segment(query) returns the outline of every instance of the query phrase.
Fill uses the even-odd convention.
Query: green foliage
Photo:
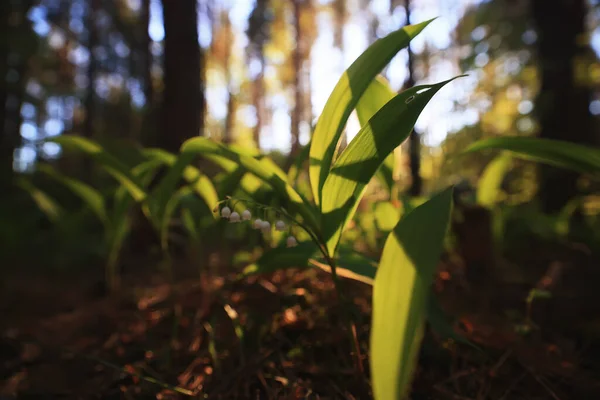
[[[394,229],[387,240],[375,279],[373,293],[373,311],[371,333],[371,366],[374,396],[378,399],[401,399],[406,396],[414,371],[423,332],[423,327],[430,287],[434,277],[434,272],[441,254],[445,235],[450,217],[452,202],[452,189],[447,189],[405,216]]]
[[[367,126],[370,119],[388,102],[395,96],[395,92],[390,88],[388,83],[382,76],[377,76],[371,83],[357,103],[356,107],[356,111],[361,127]],[[394,186],[394,170],[395,162],[394,155],[392,152],[385,160],[383,164],[379,169],[376,175],[388,192],[391,194]]]
[[[477,202],[482,206],[492,208],[498,201],[499,196],[501,192],[501,188],[502,182],[506,174],[510,169],[512,165],[512,156],[505,154],[501,154],[492,161],[485,169],[478,183],[477,190]]]
[[[503,150],[508,151],[518,157],[535,161],[588,174],[598,174],[600,170],[600,150],[585,146],[563,141],[547,139],[526,137],[498,137],[479,141],[469,146],[465,151],[466,153],[487,150]]]
[[[376,76],[391,60],[399,51],[408,45],[410,41],[422,31],[432,20],[418,24],[406,26],[373,43],[346,71],[337,83],[326,104],[315,128],[310,149],[309,162],[309,172],[313,195],[316,204],[320,206],[323,196],[322,191],[326,181],[340,136],[352,111],[367,88]]]
[[[335,253],[342,231],[346,224],[352,217],[367,184],[388,155],[408,137],[419,115],[436,92],[453,79],[433,85],[418,86],[407,90],[394,97],[369,120],[369,124],[360,131],[336,161],[326,179],[322,191],[322,227],[327,249],[330,255]]]
[[[145,199],[146,193],[140,182],[135,179],[131,174],[127,165],[120,161],[98,144],[91,140],[80,136],[70,135],[63,135],[47,140],[59,144],[68,150],[75,150],[83,153],[89,156],[100,165],[112,176],[127,189],[136,201],[141,201]]]
[[[34,186],[28,179],[22,178],[17,181],[17,186],[19,187],[29,194],[38,207],[46,216],[50,221],[55,222],[59,220],[64,212],[61,206],[50,195]]]

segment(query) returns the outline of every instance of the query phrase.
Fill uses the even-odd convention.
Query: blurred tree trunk
[[[347,18],[346,0],[334,0],[332,5],[334,8],[334,46],[338,48],[340,52],[340,73],[344,71],[344,57],[345,53],[344,38],[344,29]],[[348,146],[348,138],[346,128],[342,132],[339,145],[337,149],[337,154],[339,154]]]
[[[293,21],[295,32],[295,48],[292,55],[292,62],[294,74],[294,106],[291,117],[291,144],[290,159],[296,158],[300,150],[300,125],[304,111],[303,95],[302,74],[303,49],[304,47],[301,23],[302,4],[305,0],[293,0],[294,9],[293,16]]]
[[[0,134],[0,190],[4,190],[9,184],[12,175],[13,165],[13,153],[19,142],[19,137],[15,134],[14,129],[9,129],[8,124],[7,101],[9,97],[7,77],[9,68],[10,46],[9,18],[12,8],[10,2],[2,1],[0,4]]]
[[[143,0],[141,12],[141,28],[143,67],[144,93],[146,104],[150,106],[154,104],[154,89],[152,75],[152,66],[153,62],[152,49],[152,40],[149,33],[150,17],[150,0]]]
[[[265,120],[265,89],[264,74],[266,66],[266,60],[264,50],[267,39],[270,35],[270,26],[268,22],[268,14],[269,0],[257,0],[248,20],[248,27],[246,33],[250,41],[247,51],[248,66],[254,59],[258,61],[260,69],[254,78],[252,84],[252,101],[256,114],[256,124],[253,130],[253,140],[257,148],[260,149],[260,137]]]
[[[140,31],[139,31],[141,47],[140,51],[141,57],[143,87],[145,100],[145,104],[142,123],[139,138],[142,145],[149,146],[153,146],[157,145],[156,140],[157,135],[155,113],[155,98],[152,74],[153,57],[152,54],[152,40],[149,33],[150,15],[150,0],[143,0],[140,16]]]
[[[95,55],[95,49],[98,44],[98,32],[96,24],[96,17],[99,10],[99,0],[89,0],[86,24],[88,28],[88,41],[87,45],[89,52],[89,61],[87,70],[88,88],[84,102],[85,106],[85,117],[83,129],[83,136],[91,139],[94,135],[94,126],[95,104],[95,84],[97,72],[97,61]]]
[[[201,134],[203,120],[201,113],[204,108],[204,96],[201,79],[202,73],[202,61],[201,48],[198,41],[197,19],[197,0],[162,0],[165,33],[164,46],[164,70],[163,117],[163,128],[159,140],[162,148],[172,152],[178,152],[183,141]]]
[[[265,62],[266,62],[264,55],[264,46],[262,44],[258,50],[259,54],[260,70],[253,82],[253,104],[255,108],[256,116],[256,124],[253,130],[253,139],[257,149],[260,149],[260,140],[261,132],[264,121],[264,98],[265,94],[264,79]]]
[[[410,173],[411,177],[411,183],[408,191],[411,196],[420,196],[422,192],[423,181],[420,173],[421,165],[421,157],[420,153],[421,149],[420,135],[413,129],[410,134],[408,140]],[[405,84],[405,89],[411,88],[415,85],[414,74],[414,56],[410,43],[407,48],[408,54],[408,65],[407,63],[408,75]],[[404,4],[406,16],[406,23],[407,25],[411,24],[411,19],[410,0],[405,0]]]
[[[223,66],[225,71],[227,89],[228,93],[227,108],[224,130],[223,141],[224,143],[229,144],[233,143],[234,139],[235,121],[236,115],[236,100],[235,95],[233,92],[231,70],[231,56],[233,41],[233,35],[231,23],[228,13],[223,12],[222,17],[222,21],[224,25],[225,39],[225,53],[223,62]]]
[[[21,120],[21,107],[24,97],[27,78],[29,60],[36,50],[37,37],[31,28],[31,22],[25,17],[35,2],[32,0],[8,2],[4,1],[0,2],[0,193],[6,193],[11,186],[13,174],[13,164],[14,152],[21,142],[20,132]]]
[[[592,91],[588,84],[576,74],[576,69],[585,63],[585,57],[589,50],[588,44],[580,44],[586,33],[585,20],[587,12],[585,0],[532,0],[532,11],[538,34],[537,48],[540,72],[540,88],[536,101],[536,112],[540,126],[540,138],[564,140],[582,144],[597,145],[592,117],[589,111],[589,105],[592,98]],[[577,174],[557,168],[541,166],[540,196],[543,209],[551,214],[558,211],[572,198],[577,195]]]

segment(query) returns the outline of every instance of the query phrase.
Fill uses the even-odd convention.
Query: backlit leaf
[[[318,121],[313,134],[309,156],[309,172],[312,191],[316,204],[320,205],[323,198],[322,192],[334,155],[341,134],[351,113],[365,90],[376,76],[391,60],[399,51],[408,45],[410,41],[422,31],[432,20],[418,24],[406,26],[376,41],[364,51],[344,73],[339,80],[327,101]]]
[[[450,188],[437,195],[402,218],[387,239],[376,275],[373,290],[373,310],[371,330],[370,349],[371,372],[374,396],[377,400],[402,399],[407,396],[416,364],[427,311],[427,301],[430,295],[435,272],[443,247],[444,239],[450,218],[452,202],[452,189]]]
[[[455,78],[432,85],[415,86],[397,95],[375,114],[370,120],[368,125],[362,128],[334,164],[323,188],[322,208],[322,230],[329,254],[334,254],[342,232],[346,224],[352,217],[367,185],[371,178],[388,155],[407,138],[421,112],[437,91]]]
[[[584,173],[597,174],[600,172],[600,151],[596,148],[563,141],[549,139],[530,137],[495,137],[476,142],[469,146],[464,152],[466,153],[484,150],[504,150],[509,151],[514,155],[518,157]]]

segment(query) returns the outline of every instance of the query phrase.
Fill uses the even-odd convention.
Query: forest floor
[[[5,278],[0,295],[0,399],[150,399],[203,398],[226,399],[367,399],[372,397],[369,381],[368,352],[371,287],[355,282],[345,282],[344,291],[353,300],[352,313],[361,350],[362,373],[355,366],[355,354],[329,274],[316,270],[292,270],[237,281],[223,278],[227,274],[206,272],[202,279],[185,276],[168,285],[158,274],[138,271],[124,276],[123,290],[106,296],[94,283],[99,280],[88,273],[62,275],[23,270]],[[436,290],[441,306],[457,319],[455,328],[479,349],[444,338],[429,329],[424,340],[411,399],[469,400],[492,399],[600,399],[600,315],[598,290],[581,290],[587,279],[562,279],[561,289],[550,299],[535,300],[528,319],[526,298],[532,284],[502,282],[488,278],[477,284],[463,280],[447,261],[441,265]],[[539,276],[541,284],[556,278],[556,267]]]

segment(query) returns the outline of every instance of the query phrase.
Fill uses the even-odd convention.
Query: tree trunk
[[[411,196],[420,196],[422,193],[422,188],[423,184],[420,172],[421,162],[421,157],[420,153],[421,147],[420,136],[414,128],[410,134],[408,139],[410,172],[411,178],[411,183],[408,191]],[[407,46],[408,56],[408,75],[405,84],[406,89],[413,87],[415,85],[414,74],[414,56],[410,44]],[[408,26],[411,22],[410,18],[411,14],[410,9],[410,0],[405,0],[406,23]]]
[[[300,150],[300,124],[304,113],[303,108],[304,108],[302,90],[302,72],[303,50],[303,45],[302,32],[300,22],[302,9],[301,2],[304,0],[294,0],[294,17],[295,39],[295,48],[292,55],[293,68],[294,72],[294,108],[291,117],[291,144],[290,159],[296,158]]]
[[[97,63],[94,50],[98,43],[98,31],[96,25],[96,18],[99,7],[99,0],[90,0],[88,6],[89,6],[86,24],[88,28],[88,42],[87,46],[90,54],[87,71],[88,87],[84,102],[86,111],[83,129],[83,136],[91,139],[94,135],[93,129],[95,109],[95,83],[97,72]]]
[[[225,14],[224,18],[226,37],[224,64],[223,66],[225,71],[226,78],[226,82],[228,93],[227,110],[224,129],[223,142],[226,144],[231,144],[234,140],[235,121],[236,105],[236,101],[232,86],[231,65],[231,55],[233,40],[232,28],[229,16]]]
[[[264,96],[265,92],[264,83],[264,76],[265,64],[264,50],[261,45],[259,52],[261,66],[261,70],[254,80],[253,85],[253,104],[255,108],[256,116],[256,124],[253,130],[253,139],[257,148],[260,149],[260,140],[261,132],[264,121]]]
[[[36,50],[37,38],[31,27],[31,22],[25,17],[33,5],[33,0],[18,2],[0,2],[0,153],[0,193],[7,194],[12,184],[14,151],[21,144],[20,129],[22,117],[20,112],[26,86],[29,59]]]
[[[204,96],[202,89],[201,50],[198,40],[197,21],[197,0],[162,0],[165,33],[164,46],[164,82],[163,107],[163,125],[162,134],[159,140],[162,148],[172,152],[178,152],[182,143],[187,139],[197,136],[201,133],[202,125],[201,111],[203,110]]]
[[[536,112],[540,126],[540,138],[555,139],[590,145],[597,145],[592,117],[589,111],[589,104],[592,97],[591,88],[584,82],[578,81],[575,75],[576,62],[582,62],[589,49],[588,45],[576,44],[585,35],[586,0],[532,0],[532,14],[538,31],[537,52],[541,77],[540,88],[536,101]],[[558,212],[571,199],[577,195],[577,174],[561,169],[545,166],[541,166],[540,197],[544,211],[550,213]]]
[[[12,176],[13,164],[13,153],[18,144],[18,137],[15,137],[14,132],[7,128],[7,101],[9,96],[8,91],[8,83],[6,79],[8,72],[8,63],[10,52],[9,41],[9,16],[12,8],[10,2],[1,1],[0,4],[0,135],[0,190],[4,191],[6,187],[10,185],[10,180]]]
[[[152,75],[152,65],[153,61],[152,50],[152,41],[149,33],[150,15],[150,0],[143,0],[141,12],[141,28],[143,68],[144,94],[147,108],[151,108],[154,103],[154,91]]]

